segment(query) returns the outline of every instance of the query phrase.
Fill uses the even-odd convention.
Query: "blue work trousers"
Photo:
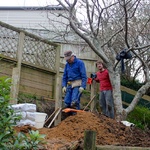
[[[114,119],[114,102],[112,94],[112,91],[111,90],[108,90],[104,91],[100,91],[100,98],[99,96],[100,100],[100,104],[102,111],[103,114],[109,117]]]
[[[76,103],[76,109],[80,109],[80,98],[82,94],[79,92],[79,86],[77,87],[72,88],[70,84],[69,86],[67,86],[66,94],[64,100],[65,104],[65,108],[66,107],[70,108],[71,107],[71,103],[74,102]]]

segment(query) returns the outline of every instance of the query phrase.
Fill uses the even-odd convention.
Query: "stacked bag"
[[[13,109],[16,116],[21,116],[21,119],[18,123],[17,121],[17,126],[23,126],[27,125],[32,126],[38,128],[42,128],[44,124],[45,119],[47,114],[38,112],[36,112],[36,105],[34,104],[28,103],[25,103],[21,104],[16,104],[12,105],[12,109]],[[40,117],[41,116],[43,117]]]

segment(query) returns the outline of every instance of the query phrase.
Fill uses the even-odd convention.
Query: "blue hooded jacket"
[[[62,80],[62,87],[66,87],[67,86],[67,82],[70,81],[78,80],[80,79],[82,80],[81,87],[83,87],[85,90],[86,86],[87,78],[85,66],[83,61],[77,58],[76,59],[76,55],[74,61],[74,62],[70,64],[67,62],[64,69],[64,72]]]

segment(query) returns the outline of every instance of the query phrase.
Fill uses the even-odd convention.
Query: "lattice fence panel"
[[[55,70],[56,53],[56,47],[52,45],[46,43],[37,39],[27,36],[25,36],[25,39],[23,52],[22,61],[23,61],[34,64],[34,65],[42,67],[53,70]]]
[[[34,65],[37,67],[41,67],[44,69],[49,69],[53,71],[56,71],[56,65],[55,67],[56,61],[57,47],[56,44],[53,44],[34,35],[26,32],[23,33],[25,33],[25,37],[23,45],[22,63],[23,62],[25,62],[29,64]],[[0,54],[4,55],[5,56],[13,58],[17,60],[17,53],[19,42],[19,36],[20,32],[24,32],[14,27],[8,25],[4,23],[0,22]],[[22,38],[21,40],[23,40]]]
[[[17,55],[16,53],[17,53],[18,40],[19,34],[18,32],[12,30],[7,28],[0,25],[0,54],[4,54],[2,55],[6,56],[16,59]]]

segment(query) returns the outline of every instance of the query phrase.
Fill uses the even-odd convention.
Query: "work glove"
[[[79,90],[80,93],[82,93],[84,89],[83,87],[80,87]]]
[[[66,87],[63,87],[62,90],[62,91],[65,95],[66,91]]]

